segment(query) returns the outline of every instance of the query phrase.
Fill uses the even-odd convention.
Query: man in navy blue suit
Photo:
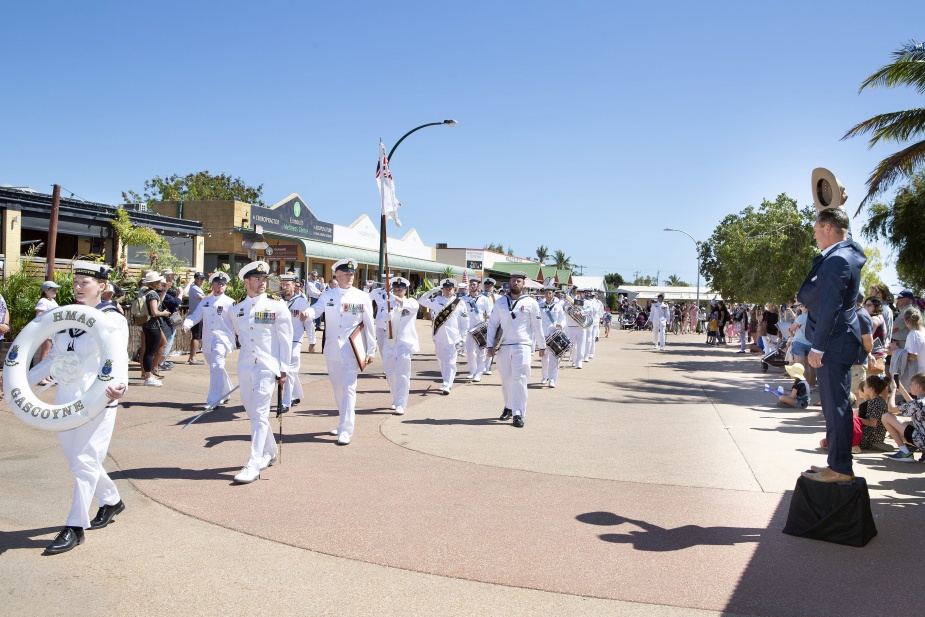
[[[849,221],[844,209],[828,208],[820,211],[814,224],[814,237],[822,253],[813,260],[812,266],[798,293],[798,299],[810,311],[806,327],[806,337],[812,343],[807,362],[816,369],[821,404],[826,422],[826,435],[828,443],[828,467],[812,466],[812,472],[802,472],[803,477],[820,482],[851,482],[854,478],[851,453],[853,430],[853,420],[850,399],[851,366],[857,361],[862,342],[859,324],[855,309],[855,302],[859,289],[861,270],[866,260],[863,249],[848,234]]]

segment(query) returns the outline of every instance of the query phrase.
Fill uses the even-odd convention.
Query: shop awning
[[[298,239],[303,245],[307,258],[332,260],[336,261],[341,259],[352,258],[363,264],[378,267],[379,259],[379,252],[367,249],[357,248],[323,242],[314,240]],[[399,255],[390,253],[388,257],[390,271],[406,271],[440,274],[448,268],[452,269],[454,276],[461,276],[465,270],[461,267],[418,258]]]

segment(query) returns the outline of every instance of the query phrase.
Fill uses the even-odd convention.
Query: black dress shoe
[[[301,401],[301,399],[297,398],[296,398],[292,400],[291,405],[294,406],[298,405]]]
[[[53,555],[69,551],[84,542],[84,532],[83,528],[66,526],[59,533],[51,544],[47,546],[43,554],[48,555]]]
[[[499,420],[504,421],[511,419],[512,415],[512,410],[504,407],[502,415],[500,416]]]
[[[516,427],[521,428],[524,426],[524,422],[522,416],[514,416],[513,421],[513,425]]]
[[[105,527],[112,521],[115,516],[125,510],[125,506],[124,502],[120,500],[117,504],[111,505],[105,505],[99,508],[97,515],[90,523],[89,529],[100,529]]]

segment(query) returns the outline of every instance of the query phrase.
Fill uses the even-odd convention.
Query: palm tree
[[[683,286],[688,287],[691,285],[683,280],[678,276],[672,273],[667,279],[664,283],[668,286]]]
[[[882,67],[862,82],[859,92],[867,88],[884,87],[913,86],[919,94],[925,93],[925,46],[912,40],[893,53],[893,62]],[[877,115],[851,128],[842,139],[870,133],[869,147],[873,148],[880,140],[904,142],[925,134],[925,107]],[[856,214],[875,196],[887,188],[901,177],[910,178],[916,170],[925,166],[925,140],[920,140],[882,160],[877,166],[867,181],[868,192],[859,205]]]
[[[537,258],[541,264],[545,265],[545,261],[549,258],[548,247],[544,245],[542,245],[537,248],[535,253]]]
[[[554,252],[552,258],[557,269],[569,269],[573,266],[570,261],[570,257],[566,255],[563,251],[559,250]]]

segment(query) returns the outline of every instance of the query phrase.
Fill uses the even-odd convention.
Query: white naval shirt
[[[665,319],[666,326],[671,320],[671,316],[667,304],[656,301],[653,304],[650,312],[649,321],[656,325],[659,324],[661,319]]]
[[[419,340],[416,328],[416,320],[419,307],[418,301],[413,298],[400,299],[394,295],[390,295],[391,311],[386,308],[379,311],[376,320],[376,328],[385,332],[383,339],[385,345],[393,346],[398,343],[411,345],[413,352],[420,352]],[[388,328],[391,321],[393,338],[388,339]]]
[[[547,304],[543,298],[538,303],[542,317],[541,319],[544,337],[547,338],[557,329],[565,327],[567,318],[563,306],[563,302],[554,298],[552,302]]]
[[[468,313],[466,304],[461,298],[452,313],[439,329],[433,335],[433,342],[442,345],[456,345],[463,340],[468,328]],[[447,298],[443,296],[441,288],[434,288],[419,298],[419,304],[430,310],[432,319],[435,320],[444,307],[457,298]],[[440,294],[433,298],[434,293]]]
[[[314,325],[310,322],[302,322],[300,318],[301,312],[310,306],[310,302],[303,294],[293,294],[289,299],[283,298],[284,301],[289,309],[293,331],[293,343],[300,343],[309,326],[313,329]]]
[[[495,345],[495,340],[499,325],[502,329],[501,347],[512,345],[527,345],[542,350],[546,349],[545,337],[543,332],[541,312],[537,301],[523,293],[515,302],[509,295],[496,302],[490,316],[487,334],[487,348],[492,349]]]
[[[470,330],[478,325],[482,322],[487,320],[492,308],[492,302],[487,296],[481,295],[474,296],[468,295],[462,297],[462,301],[466,304],[468,316],[468,329]]]
[[[377,348],[372,310],[372,300],[368,294],[354,287],[346,289],[337,287],[325,289],[315,304],[303,310],[302,314],[307,316],[308,320],[313,320],[325,314],[325,343],[324,352],[339,353],[341,348],[349,343],[349,337],[360,323],[364,324],[363,336],[365,337],[368,356],[374,356]]]
[[[253,297],[247,297],[232,307],[232,321],[242,348],[237,365],[261,364],[278,376],[283,372],[287,372],[291,364],[292,342],[292,327],[290,314],[285,302],[270,297],[264,294]]]
[[[229,353],[236,348],[232,313],[234,302],[229,296],[223,294],[219,296],[207,296],[201,300],[195,310],[186,317],[182,325],[185,330],[189,330],[192,326],[201,321],[203,325],[202,334],[203,349],[211,350],[216,342],[226,347]]]

